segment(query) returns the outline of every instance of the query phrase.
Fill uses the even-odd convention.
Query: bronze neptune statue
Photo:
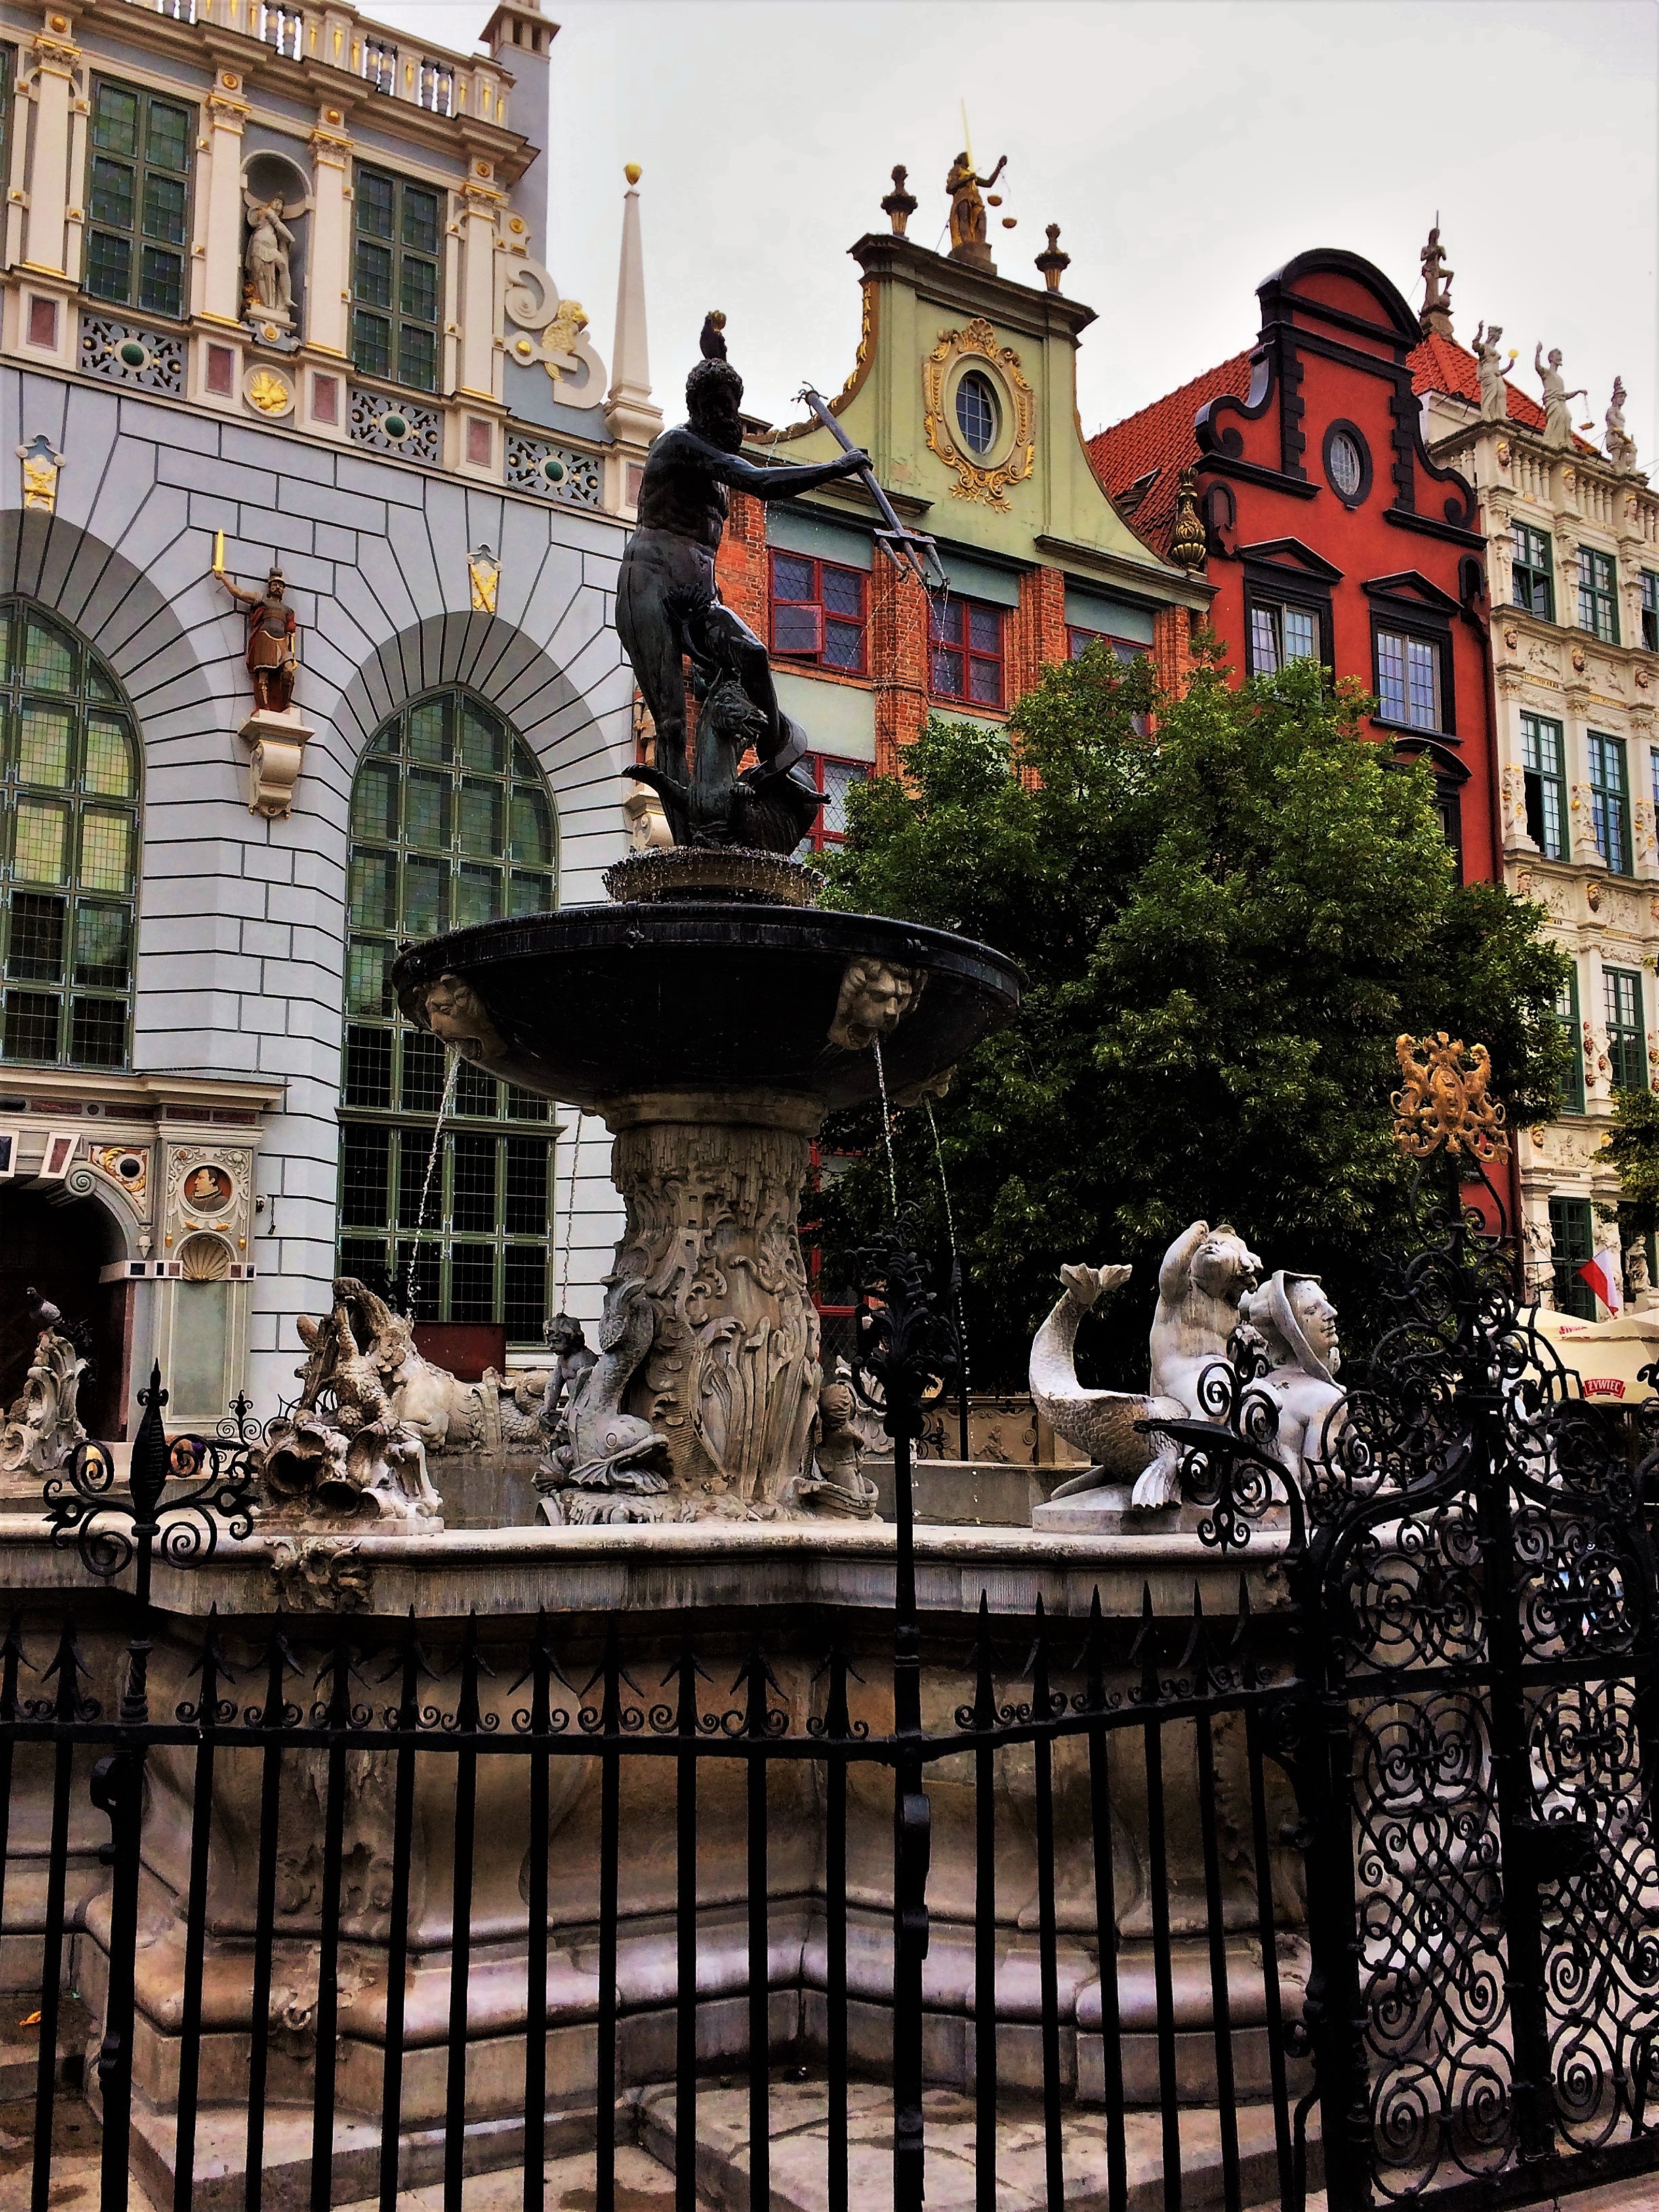
[[[822,464],[768,467],[743,458],[742,380],[726,359],[722,316],[709,314],[701,334],[702,357],[686,380],[687,421],[658,439],[645,465],[636,526],[623,556],[618,586],[617,629],[655,726],[654,765],[631,772],[658,792],[677,842],[789,852],[806,831],[820,802],[809,775],[795,773],[807,751],[804,733],[779,708],[764,641],[720,598],[714,567],[732,488],[769,503],[868,470],[869,455],[859,450]],[[684,659],[699,705],[696,774],[687,778]],[[739,775],[737,763],[751,744],[759,763]]]

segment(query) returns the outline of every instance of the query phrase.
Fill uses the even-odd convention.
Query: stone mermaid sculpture
[[[1098,1492],[1084,1510],[1121,1510],[1121,1486],[1132,1485],[1127,1504],[1144,1510],[1180,1503],[1179,1449],[1174,1439],[1137,1425],[1200,1416],[1200,1381],[1206,1370],[1224,1358],[1243,1296],[1256,1287],[1262,1264],[1229,1224],[1194,1223],[1168,1248],[1159,1271],[1158,1303],[1150,1338],[1150,1389],[1145,1393],[1086,1389],[1077,1379],[1073,1355],[1079,1326],[1102,1295],[1121,1286],[1132,1273],[1128,1265],[1067,1266],[1060,1272],[1066,1292],[1036,1334],[1028,1375],[1034,1405],[1057,1433],[1091,1455],[1091,1466],[1055,1487],[1048,1505]]]

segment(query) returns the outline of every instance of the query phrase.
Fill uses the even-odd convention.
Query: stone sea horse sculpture
[[[1171,1437],[1139,1431],[1137,1423],[1200,1416],[1199,1384],[1205,1370],[1225,1358],[1228,1340],[1238,1322],[1240,1300],[1259,1283],[1261,1263],[1230,1224],[1191,1224],[1169,1247],[1160,1267],[1158,1303],[1150,1338],[1150,1388],[1145,1394],[1085,1389],[1076,1378],[1073,1353],[1082,1316],[1104,1294],[1129,1279],[1128,1265],[1068,1266],[1060,1271],[1065,1293],[1038,1331],[1030,1356],[1030,1387],[1036,1408],[1060,1435],[1091,1456],[1089,1468],[1055,1487],[1048,1504],[1100,1492],[1090,1504],[1103,1512],[1121,1508],[1121,1486],[1132,1484],[1128,1504],[1144,1510],[1178,1504],[1180,1449]]]

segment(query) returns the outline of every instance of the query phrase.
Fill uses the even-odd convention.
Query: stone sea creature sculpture
[[[271,1428],[264,1446],[262,1480],[265,1498],[260,1522],[314,1527],[371,1520],[416,1529],[442,1528],[441,1501],[428,1476],[423,1441],[398,1414],[377,1342],[359,1343],[350,1300],[363,1286],[343,1277],[335,1283],[335,1305],[322,1322],[301,1316],[296,1324],[309,1356],[301,1373],[301,1395],[292,1411]]]
[[[1277,1417],[1273,1448],[1288,1474],[1301,1486],[1310,1466],[1322,1467],[1343,1423],[1346,1394],[1335,1379],[1340,1365],[1336,1310],[1326,1297],[1317,1277],[1279,1270],[1264,1284],[1243,1297],[1239,1307],[1240,1323],[1254,1332],[1268,1362],[1267,1372],[1249,1384],[1249,1394],[1264,1398]]]
[[[1237,1322],[1240,1299],[1258,1284],[1261,1264],[1229,1224],[1194,1223],[1169,1247],[1159,1270],[1158,1304],[1150,1336],[1150,1387],[1146,1394],[1087,1390],[1076,1378],[1073,1353],[1080,1319],[1105,1291],[1121,1286],[1132,1271],[1125,1265],[1068,1267],[1060,1272],[1066,1292],[1037,1333],[1030,1355],[1030,1385],[1036,1407],[1060,1436],[1091,1455],[1091,1467],[1055,1487],[1050,1503],[1130,1481],[1132,1507],[1151,1510],[1180,1502],[1179,1449],[1174,1439],[1138,1431],[1136,1423],[1200,1417],[1200,1386],[1205,1370],[1225,1358],[1227,1341]],[[1101,1510],[1116,1508],[1118,1499],[1101,1497]]]
[[[817,1431],[815,1447],[816,1479],[802,1487],[801,1502],[815,1511],[866,1519],[875,1516],[876,1486],[860,1470],[865,1439],[857,1424],[860,1407],[847,1361],[838,1359],[833,1376],[823,1384],[817,1399]]]
[[[475,988],[463,977],[447,972],[428,987],[422,1009],[426,1023],[433,1033],[464,1059],[473,1061],[500,1057],[507,1049],[499,1030]]]
[[[641,1283],[632,1279],[611,1285],[599,1331],[599,1357],[581,1374],[564,1407],[547,1456],[537,1475],[537,1486],[548,1493],[564,1487],[653,1496],[667,1490],[667,1439],[640,1417],[622,1412],[623,1400],[635,1373],[650,1350],[656,1328],[656,1314]],[[558,1518],[609,1517],[565,1512],[562,1508]]]
[[[72,1340],[60,1330],[61,1311],[31,1287],[27,1293],[28,1316],[39,1332],[22,1390],[0,1425],[0,1474],[21,1476],[33,1482],[64,1467],[87,1433],[77,1415],[78,1390],[88,1364]]]

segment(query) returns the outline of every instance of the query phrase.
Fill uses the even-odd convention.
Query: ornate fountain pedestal
[[[630,1384],[626,1406],[665,1437],[673,1473],[663,1516],[789,1507],[811,1474],[811,1434],[822,1381],[818,1323],[795,1224],[822,1110],[811,1098],[744,1089],[718,1096],[690,1091],[641,1092],[605,1102],[602,1112],[615,1137],[611,1172],[628,1210],[613,1275],[641,1285],[657,1318],[650,1350]]]

